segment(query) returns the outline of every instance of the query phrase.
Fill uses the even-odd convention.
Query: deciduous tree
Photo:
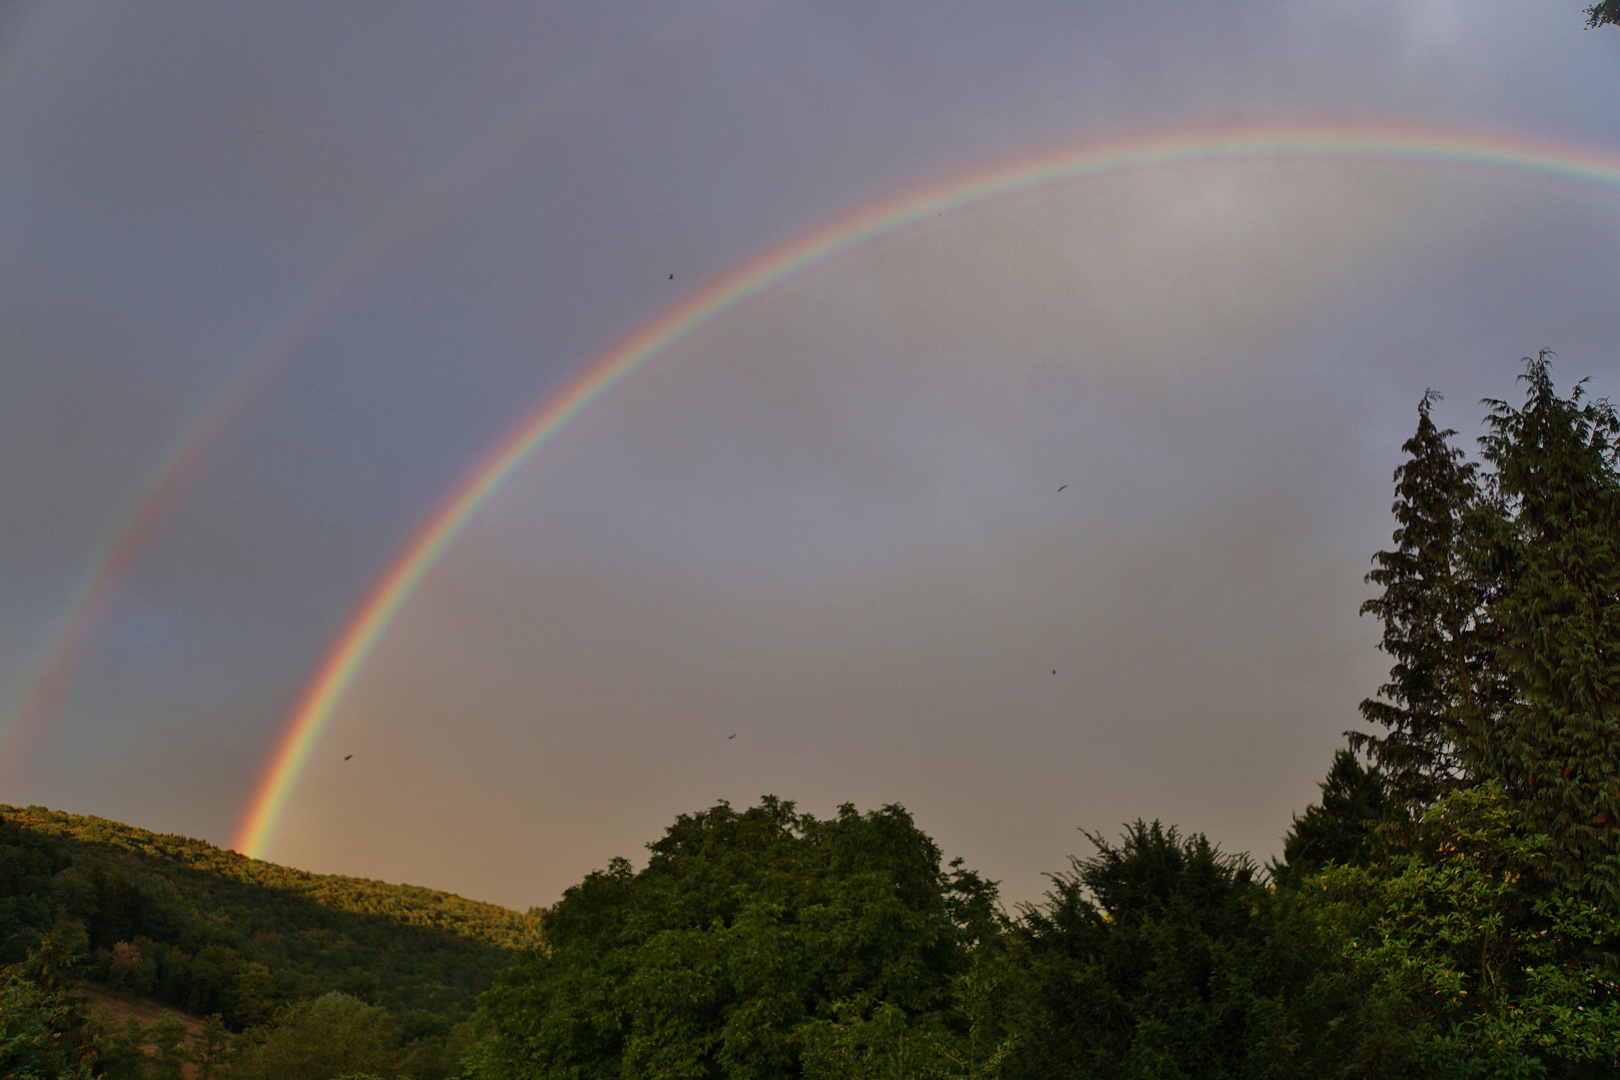
[[[475,1055],[481,1075],[515,1078],[775,1078],[800,1074],[807,1048],[816,1047],[820,1064],[909,1044],[906,1034],[951,1024],[953,979],[967,967],[967,943],[984,931],[952,916],[984,910],[994,887],[958,866],[942,870],[939,850],[897,805],[862,814],[846,804],[830,821],[799,814],[790,803],[769,797],[741,814],[726,804],[676,820],[639,873],[622,859],[589,876],[544,915],[546,947],[506,973],[480,1003],[497,1032]]]

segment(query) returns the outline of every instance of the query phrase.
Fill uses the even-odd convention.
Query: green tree
[[[387,1011],[336,991],[283,1009],[267,1026],[246,1033],[243,1049],[230,1073],[241,1080],[327,1080],[355,1072],[391,1077],[397,1074],[401,1057],[398,1026]]]
[[[1552,382],[1548,350],[1525,362],[1523,407],[1493,400],[1481,452],[1494,469],[1491,485],[1499,584],[1488,605],[1496,636],[1495,666],[1510,690],[1503,708],[1479,724],[1470,750],[1480,776],[1497,780],[1514,801],[1529,830],[1549,837],[1548,866],[1576,887],[1600,894],[1611,910],[1620,910],[1620,707],[1620,475],[1615,471],[1620,420],[1606,400],[1584,401],[1584,387],[1578,383],[1568,398],[1559,397]]]
[[[464,1018],[498,971],[538,938],[539,920],[529,915],[425,889],[307,873],[251,859],[184,837],[156,834],[96,818],[0,805],[0,962],[20,962],[58,922],[88,936],[84,978],[202,1016],[218,1012],[233,1031],[264,1024],[284,1005],[337,989],[405,1014],[431,1011],[447,1026]]]
[[[1364,768],[1353,752],[1342,748],[1337,751],[1327,777],[1320,785],[1321,803],[1309,805],[1303,815],[1296,815],[1284,843],[1284,864],[1271,866],[1273,879],[1290,879],[1332,863],[1343,865],[1366,865],[1389,847],[1384,834],[1409,822],[1404,810],[1391,800],[1384,777],[1375,769]]]
[[[68,994],[77,981],[82,934],[76,925],[60,926],[42,938],[34,951],[21,963],[0,969],[0,1076],[10,1080],[78,1080],[90,1077],[98,1056],[95,1033],[81,1000]]]
[[[183,1023],[172,1014],[165,1012],[144,1031],[144,1041],[152,1046],[154,1050],[144,1074],[150,1080],[182,1080],[188,1060],[187,1045],[188,1033]]]
[[[1098,853],[1055,875],[1044,905],[1025,908],[1013,935],[1023,975],[1013,1034],[1017,1044],[1006,1073],[1021,1080],[1070,1078],[1325,1076],[1336,1051],[1333,1020],[1343,1006],[1334,983],[1321,977],[1330,954],[1320,942],[1313,913],[1289,894],[1265,888],[1248,857],[1224,855],[1201,834],[1182,839],[1174,828],[1138,822],[1128,828],[1117,846],[1088,833]]]
[[[984,910],[994,887],[958,866],[942,871],[939,850],[897,805],[864,814],[845,804],[831,820],[817,820],[782,800],[768,798],[740,814],[726,804],[676,819],[639,874],[620,858],[574,887],[544,916],[545,947],[502,975],[480,1006],[496,1032],[474,1055],[476,1075],[515,1078],[774,1078],[801,1074],[808,1048],[817,1047],[819,1065],[910,1045],[908,1033],[950,1025],[952,979],[967,968],[967,941],[976,931],[952,916]]]
[[[956,978],[953,996],[961,1022],[957,1031],[931,1037],[937,1061],[935,1073],[941,1080],[997,1080],[1015,1048],[1016,1041],[1006,1036],[1006,1010],[997,1007],[1015,975],[994,951],[982,949],[976,953],[968,970]]]
[[[0,1076],[12,1080],[76,1080],[90,1077],[96,1057],[94,1045],[84,1034],[84,1016],[76,1004],[23,978],[13,968],[0,975]]]
[[[1588,17],[1587,28],[1596,28],[1603,25],[1620,25],[1620,0],[1601,0],[1595,6],[1586,9],[1585,13]]]
[[[1546,864],[1549,837],[1526,832],[1512,802],[1493,781],[1450,794],[1425,817],[1426,849],[1397,857],[1389,867],[1336,866],[1312,878],[1304,894],[1320,898],[1324,918],[1361,988],[1340,1025],[1350,1041],[1344,1060],[1356,1066],[1353,1074],[1428,1077],[1613,1077],[1620,1068],[1620,935],[1612,916],[1539,872]]]
[[[231,1050],[229,1033],[219,1014],[213,1014],[203,1024],[191,1048],[191,1056],[196,1066],[196,1080],[214,1080],[228,1072]]]
[[[1377,615],[1383,625],[1380,648],[1393,659],[1389,681],[1359,706],[1365,719],[1384,728],[1386,734],[1347,733],[1352,748],[1366,752],[1377,766],[1395,800],[1413,809],[1427,806],[1466,778],[1465,767],[1457,752],[1463,717],[1478,711],[1477,689],[1486,657],[1477,621],[1485,592],[1473,568],[1477,558],[1469,526],[1478,502],[1477,468],[1450,442],[1456,431],[1436,427],[1430,409],[1439,396],[1431,389],[1420,398],[1418,428],[1402,447],[1407,459],[1395,470],[1395,550],[1377,552],[1366,580],[1383,588],[1380,595],[1365,602],[1360,611]]]

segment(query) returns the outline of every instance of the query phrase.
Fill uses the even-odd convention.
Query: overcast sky
[[[357,676],[295,793],[269,857],[311,869],[421,883],[519,907],[545,903],[616,854],[638,859],[676,814],[773,792],[814,813],[903,802],[943,847],[1029,901],[1091,831],[1156,817],[1262,859],[1273,854],[1384,671],[1361,575],[1390,532],[1391,473],[1426,386],[1471,446],[1483,396],[1511,396],[1520,356],[1553,347],[1558,378],[1620,397],[1620,193],[1501,173],[1260,158],[1103,176],[970,207],[819,266],[670,350],[592,406],[505,485],[423,583]],[[1620,29],[1584,30],[1581,0],[966,3],[186,4],[41,1],[0,14],[0,725],[11,724],[64,617],[147,480],[203,416],[219,420],[100,604],[30,732],[6,731],[3,802],[41,804],[228,843],[288,710],[344,619],[410,532],[509,426],[628,329],[768,246],[898,190],[1041,147],[1173,126],[1310,116],[1430,122],[1620,149]]]

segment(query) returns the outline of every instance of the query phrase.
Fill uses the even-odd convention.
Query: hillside
[[[53,927],[78,938],[86,957],[86,977],[100,985],[157,999],[199,1015],[220,1014],[235,1029],[267,1020],[277,1006],[337,989],[391,1009],[411,1027],[435,1028],[471,1010],[475,999],[521,951],[539,944],[539,914],[525,914],[430,889],[300,871],[236,854],[195,839],[151,832],[104,819],[43,809],[0,806],[0,963],[16,962]]]

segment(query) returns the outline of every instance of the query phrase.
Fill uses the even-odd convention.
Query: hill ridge
[[[77,926],[92,980],[114,988],[134,990],[203,1016],[217,1011],[236,1027],[261,1022],[279,1005],[339,989],[398,1011],[463,1016],[499,970],[541,942],[538,909],[525,913],[429,887],[309,871],[253,858],[193,837],[154,831],[92,815],[0,804],[0,961],[14,962],[55,925]]]

